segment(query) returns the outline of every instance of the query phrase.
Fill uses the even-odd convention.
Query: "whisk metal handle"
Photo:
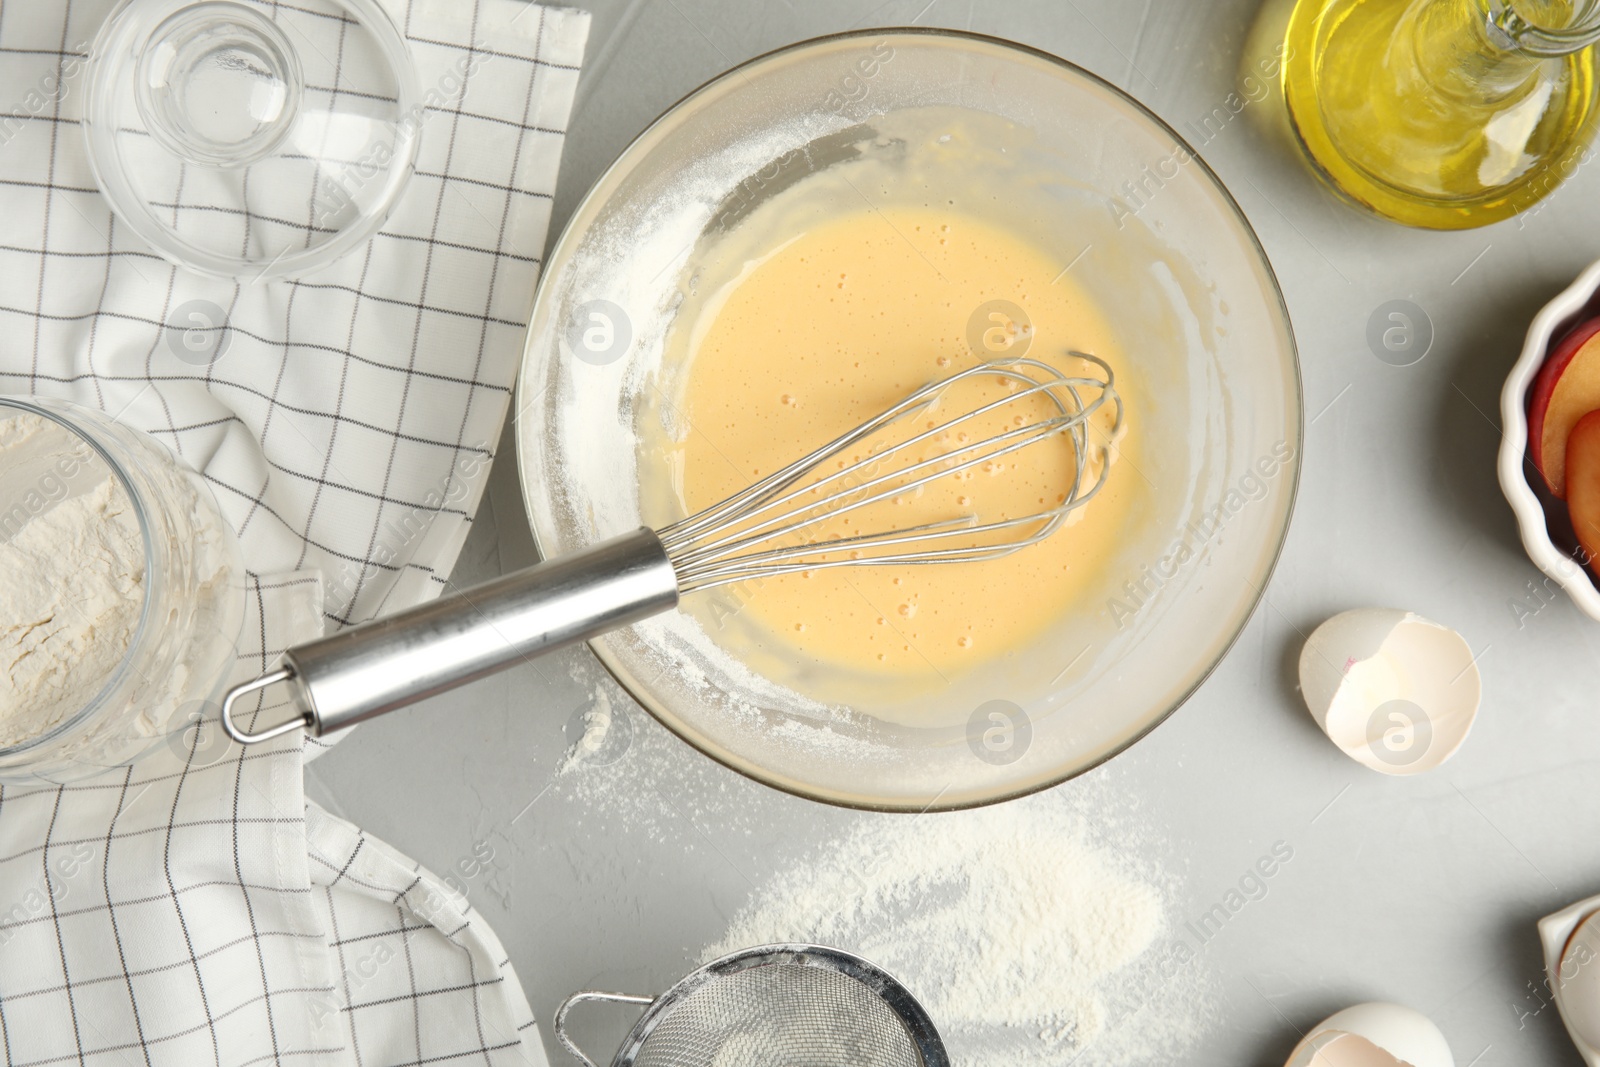
[[[523,660],[577,643],[676,606],[679,597],[676,573],[658,536],[647,528],[593,546],[289,650],[279,670],[231,689],[224,699],[221,719],[228,734],[245,745],[304,726],[316,737],[482,678]],[[237,700],[279,681],[290,686],[303,720],[258,733],[246,733],[234,720]]]

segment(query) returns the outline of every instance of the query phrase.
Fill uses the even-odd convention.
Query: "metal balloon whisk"
[[[997,558],[1044,540],[1102,489],[1110,470],[1110,444],[1121,431],[1124,413],[1109,364],[1091,354],[1070,352],[1104,373],[1104,377],[1072,376],[1032,358],[977,365],[921,388],[881,414],[729,498],[660,531],[660,539],[675,569],[680,594],[749,579],[836,567],[973,562]],[[970,513],[911,527],[847,536],[829,536],[824,532],[843,516],[904,495],[1058,436],[1069,442],[1074,454],[1071,480],[1059,505],[1020,517],[983,521]],[[892,441],[893,429],[925,413],[938,413],[943,401],[961,384],[992,377],[1015,387],[999,399],[961,410],[904,440]],[[961,429],[1021,407],[1032,397],[1044,397],[1047,414],[1028,413],[1015,428],[977,439]],[[1092,417],[1109,403],[1116,413],[1105,443],[1091,444]],[[884,437],[889,443],[818,477],[840,458]],[[1091,483],[1086,476],[1097,451],[1101,462]],[[903,466],[892,462],[909,454],[918,458]]]
[[[230,690],[223,702],[221,721],[232,738],[248,744],[306,727],[316,736],[415,702],[513,664],[674,608],[683,594],[739,581],[839,567],[976,563],[1009,555],[1049,537],[1105,486],[1125,414],[1110,365],[1092,354],[1073,352],[1090,373],[1071,376],[1045,362],[1025,358],[975,365],[917,390],[854,429],[720,502],[659,531],[640,529],[467,590],[291,649],[279,669]],[[984,518],[966,512],[899,528],[848,530],[846,516],[868,525],[888,513],[876,505],[913,495],[941,480],[956,478],[1053,439],[1064,440],[1071,453],[1052,505],[1023,515]],[[240,699],[280,682],[289,683],[299,717],[269,729],[246,733],[233,720]],[[1061,467],[1059,455],[1041,460],[1045,472]]]

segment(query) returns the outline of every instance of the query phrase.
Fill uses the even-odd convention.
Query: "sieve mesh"
[[[878,991],[851,976],[829,969],[788,962],[753,967],[712,978],[669,1006],[644,1038],[631,1058],[619,1058],[619,1066],[644,1067],[924,1067],[924,1059],[908,1029]]]

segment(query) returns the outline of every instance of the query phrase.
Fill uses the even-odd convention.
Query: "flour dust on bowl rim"
[[[991,38],[951,31],[906,29],[850,33],[797,44],[755,59],[711,81],[666,112],[625,150],[583,199],[548,260],[535,304],[516,404],[519,465],[530,521],[542,555],[555,558],[644,526],[641,484],[666,478],[640,447],[642,424],[658,407],[674,316],[698,281],[695,265],[770,204],[824,177],[841,177],[870,208],[876,187],[861,179],[901,164],[909,139],[925,135],[962,144],[962,173],[982,173],[992,192],[977,214],[1053,250],[1122,334],[1136,374],[1150,384],[1130,413],[1146,435],[1138,469],[1118,473],[1150,484],[1149,500],[1114,553],[1098,563],[1093,596],[1036,640],[965,674],[911,708],[878,699],[822,703],[777,683],[725,651],[682,611],[629,625],[590,642],[605,666],[656,718],[705,754],[761,782],[812,799],[864,809],[914,811],[971,807],[1043,789],[1089,769],[1136,741],[1178,707],[1220,661],[1249,618],[1270,576],[1288,527],[1301,462],[1302,410],[1296,347],[1276,279],[1252,230],[1223,185],[1173,130],[1123,92],[1057,57]],[[962,176],[934,167],[921,176],[930,206],[944,203]],[[749,359],[783,358],[776,346]]]

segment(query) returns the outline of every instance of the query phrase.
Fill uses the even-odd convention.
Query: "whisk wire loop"
[[[683,593],[751,579],[847,566],[973,562],[999,558],[1042,541],[1103,489],[1109,473],[1112,445],[1123,427],[1124,411],[1111,366],[1093,354],[1070,352],[1103,372],[1103,377],[1069,375],[1042,361],[1024,358],[980,364],[918,389],[895,405],[793,463],[762,478],[724,500],[659,532]],[[1057,436],[1066,437],[1073,449],[1072,476],[1060,504],[1029,515],[984,521],[971,514],[877,532],[826,535],[821,528],[864,508],[913,493],[938,480],[959,475]],[[853,451],[897,425],[938,407],[956,384],[992,376],[1020,385],[1005,396],[970,407],[911,435],[870,448],[864,458]],[[1055,413],[976,440],[967,440],[960,427],[1040,395],[1049,401]],[[1100,468],[1091,485],[1084,485],[1091,455],[1091,419],[1109,404],[1114,412],[1108,441],[1099,446]],[[885,463],[954,439],[958,444],[886,471]]]

